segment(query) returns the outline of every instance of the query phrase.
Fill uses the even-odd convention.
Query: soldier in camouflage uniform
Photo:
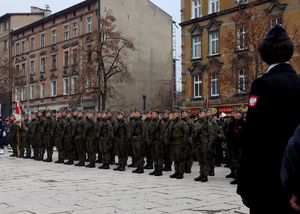
[[[29,122],[28,115],[24,115],[24,118],[21,124],[21,131],[20,148],[20,158],[25,158],[27,159],[31,157],[31,151],[30,144],[28,136],[28,128]],[[26,156],[24,156],[24,153],[26,149]]]
[[[149,128],[149,137],[151,148],[151,154],[153,159],[154,167],[154,171],[153,171],[148,175],[162,176],[163,162],[164,145],[165,141],[165,132],[164,127],[161,120],[159,118],[159,112],[160,111],[156,110],[152,112],[152,119]]]
[[[115,171],[125,171],[125,166],[127,165],[128,155],[128,136],[129,134],[128,125],[124,118],[124,113],[122,112],[118,112],[117,117],[117,121],[115,124],[114,130],[115,144],[115,150],[118,157],[119,163],[118,167],[114,168]]]
[[[114,147],[115,143],[114,142],[114,138],[112,138],[112,142],[111,142],[112,144],[110,150],[110,161],[109,163],[111,164],[115,164],[115,151]],[[108,119],[110,122],[112,126],[112,130],[113,128],[114,128],[114,122],[113,117],[111,112],[109,112],[107,113]],[[111,133],[114,133],[114,130],[111,131],[113,132]]]
[[[72,165],[74,164],[75,154],[75,143],[72,135],[73,131],[75,128],[76,118],[74,117],[73,116],[71,112],[69,112],[68,114],[67,112],[66,124],[64,130],[64,142],[65,148],[66,154],[65,152],[66,158],[69,160],[64,164],[68,165]]]
[[[102,156],[103,163],[102,166],[99,167],[99,169],[109,169],[110,155],[112,145],[113,135],[113,129],[111,121],[108,119],[108,115],[107,112],[103,112],[102,117],[103,123],[100,130],[99,129],[100,143],[100,149]]]
[[[211,122],[207,120],[205,111],[201,111],[198,116],[200,116],[199,117],[195,125],[195,127],[192,136],[193,140],[195,144],[195,153],[199,162],[200,168],[200,176],[194,179],[196,181],[207,182],[208,180],[208,146],[212,136],[213,136],[213,128]]]
[[[89,112],[88,111],[83,133],[83,138],[86,143],[86,148],[88,156],[88,162],[91,162],[85,167],[91,168],[95,168],[96,156],[97,145],[95,139],[95,124],[93,120],[94,114],[91,112]]]
[[[18,155],[18,138],[17,140],[19,133],[19,127],[16,123],[15,121],[15,117],[12,115],[11,117],[10,115],[9,132],[8,137],[8,141],[13,151],[13,154],[9,156],[12,157],[17,157]]]
[[[171,175],[170,174],[170,178],[182,179],[185,171],[185,155],[188,142],[189,130],[189,128],[187,122],[179,118],[179,114],[180,113],[176,112],[174,114],[174,118],[172,126],[170,133],[171,151],[172,151],[171,155],[172,159],[174,162],[175,169],[175,173]]]
[[[43,124],[44,142],[44,148],[46,149],[47,153],[47,158],[43,161],[48,162],[52,162],[53,148],[54,145],[53,140],[55,124],[52,118],[52,115],[50,111],[49,110],[46,114],[46,118]],[[41,157],[43,160],[43,158],[45,151],[44,149],[41,153]]]
[[[64,163],[65,155],[65,149],[63,140],[63,136],[65,127],[65,121],[63,117],[61,112],[58,112],[57,115],[57,119],[54,128],[55,146],[56,146],[58,153],[58,160],[54,163]]]
[[[144,169],[143,169],[145,161],[144,162],[145,146],[143,139],[143,124],[141,120],[141,116],[139,112],[137,111],[133,113],[132,119],[130,125],[130,140],[132,144],[133,155],[136,159],[136,164],[137,168],[131,172],[140,174],[144,173]]]
[[[102,159],[101,148],[100,150],[101,146],[100,137],[99,132],[100,134],[100,129],[101,129],[104,122],[102,116],[102,112],[100,112],[96,114],[96,121],[95,128],[96,130],[95,139],[97,147],[98,159],[95,161],[98,163],[102,163]]]
[[[185,142],[186,147],[185,152],[185,173],[191,173],[191,169],[193,164],[193,158],[194,146],[191,135],[193,131],[194,127],[194,123],[192,119],[190,117],[190,113],[186,111],[183,111],[182,114],[182,120],[184,120],[187,124],[189,129],[187,140],[186,144]]]
[[[173,113],[168,112],[170,111],[165,110],[163,117],[163,120],[162,120],[165,131],[165,135],[164,152],[164,166],[163,171],[169,171],[173,170],[171,169],[172,163],[171,154],[170,135],[169,137],[170,131],[170,129],[172,125],[172,121],[171,116],[172,118]]]
[[[136,157],[134,152],[133,151],[133,145],[131,140],[129,137],[128,148],[128,152],[129,156],[131,156],[132,163],[127,166],[133,168],[137,167],[136,161]],[[135,124],[135,119],[136,121],[135,115],[135,111],[132,111],[130,115],[128,124],[129,130],[131,129],[132,125],[131,125],[132,123]],[[130,130],[129,132],[131,132]]]
[[[31,144],[33,151],[33,156],[30,158],[34,159],[38,157],[38,142],[36,140],[36,133],[38,121],[37,117],[35,113],[34,112],[31,116],[31,122],[29,124],[28,129],[28,133],[29,143]]]
[[[38,155],[37,156],[34,160],[42,161],[43,160],[43,156],[45,152],[44,139],[44,128],[43,130],[45,120],[43,112],[38,112],[38,116],[35,135],[35,140],[37,144],[38,151]]]
[[[84,117],[83,116],[83,112],[79,111],[78,116],[73,134],[77,152],[78,152],[78,154],[79,162],[74,166],[85,166],[86,154],[86,146],[85,142],[83,138],[83,133],[85,125]]]
[[[152,116],[151,112],[148,112],[147,116],[144,121],[144,124],[143,139],[145,143],[145,148],[146,164],[144,168],[145,169],[153,169],[153,161],[151,152],[152,148],[151,149],[152,145],[150,143],[149,129],[152,118]]]

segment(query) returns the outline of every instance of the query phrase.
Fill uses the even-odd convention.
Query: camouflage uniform
[[[221,129],[219,125],[216,122],[212,121],[211,122],[213,130],[213,133],[208,146],[208,172],[210,176],[213,176],[214,174],[214,170],[216,163],[216,142],[218,138],[219,135],[221,135]]]
[[[153,169],[153,160],[151,152],[152,148],[152,146],[150,142],[149,130],[151,121],[151,119],[147,118],[144,120],[143,131],[143,139],[145,143],[145,148],[146,164],[145,169]]]
[[[24,153],[26,149],[26,158],[30,158],[31,156],[31,150],[29,140],[28,133],[28,129],[29,121],[27,120],[23,120],[21,124],[21,131],[20,148],[20,157],[24,157]]]
[[[172,162],[171,153],[170,136],[170,128],[172,127],[172,123],[174,123],[169,119],[163,119],[163,124],[165,132],[164,150],[164,166],[163,171],[171,171]]]
[[[18,153],[18,147],[17,149],[18,143],[18,138],[17,140],[18,136],[19,130],[20,129],[18,125],[13,122],[15,121],[9,123],[9,128],[8,141],[13,151],[13,154],[10,156],[17,157]]]
[[[102,118],[97,118],[97,121],[95,125],[95,133],[96,131],[95,138],[97,148],[98,158],[98,160],[96,162],[102,163],[102,157],[101,146],[100,135],[100,131],[104,123],[104,120],[100,119]]]
[[[65,149],[63,139],[63,134],[65,127],[65,120],[62,118],[58,118],[58,119],[55,124],[54,133],[55,141],[55,145],[57,149],[58,153],[58,161],[54,162],[57,163],[64,163],[65,155]]]
[[[53,135],[55,124],[51,117],[47,117],[43,125],[44,141],[44,148],[41,152],[41,158],[43,158],[45,151],[46,148],[47,154],[47,159],[44,161],[50,162],[52,161],[53,149],[54,144],[53,141]]]
[[[33,149],[33,157],[32,157],[33,159],[38,157],[38,144],[36,136],[37,132],[36,134],[37,123],[38,125],[38,120],[36,119],[34,120],[33,120],[29,123],[28,128],[28,134],[29,142],[31,145]]]
[[[193,164],[193,160],[194,146],[191,135],[193,131],[194,127],[194,123],[192,119],[191,120],[190,118],[186,120],[189,130],[187,140],[185,154],[185,172],[187,173],[191,173],[191,169]]]
[[[88,156],[88,162],[90,162],[90,164],[86,166],[88,167],[95,167],[96,156],[97,144],[96,146],[95,135],[95,125],[93,120],[87,118],[85,124],[83,134],[83,140],[86,144],[86,149]]]
[[[35,135],[35,140],[37,144],[38,152],[38,154],[35,160],[43,160],[43,157],[45,152],[44,137],[44,131],[43,127],[44,127],[45,118],[43,117],[39,117],[37,120],[36,130]]]
[[[107,120],[104,120],[100,130],[99,129],[100,143],[100,150],[102,154],[103,165],[100,167],[98,168],[105,169],[109,169],[110,155],[112,145],[113,133],[113,128],[111,123],[110,120],[106,119]]]
[[[72,118],[67,119],[65,128],[64,133],[64,142],[66,147],[65,148],[66,152],[66,156],[68,160],[69,161],[65,164],[71,165],[74,164],[75,156],[75,144],[74,139],[72,135],[75,128],[76,120],[73,116]]]
[[[84,165],[86,158],[86,145],[83,138],[83,133],[85,124],[84,119],[83,117],[77,119],[73,135],[74,137],[74,139],[79,158],[79,163],[76,164],[76,166],[84,166]]]

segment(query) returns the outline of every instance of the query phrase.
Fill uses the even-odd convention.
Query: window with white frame
[[[64,27],[64,40],[68,40],[69,38],[69,27],[70,26],[66,25]]]
[[[41,36],[41,48],[45,47],[46,43],[45,37],[45,33],[42,33]]]
[[[208,10],[210,12],[208,12],[209,14],[216,13],[220,11],[220,1],[218,0],[209,0],[209,6]]]
[[[78,22],[76,21],[72,23],[72,35],[73,37],[77,37],[78,35]]]
[[[19,88],[15,88],[15,101],[20,101],[20,89]]]
[[[71,94],[75,94],[77,91],[77,84],[78,76],[73,76],[71,79]]]
[[[201,98],[202,96],[202,79],[201,75],[195,75],[194,77],[193,75],[194,85],[194,98]]]
[[[41,58],[40,67],[40,71],[41,73],[45,73],[46,71],[46,58],[44,57]]]
[[[57,55],[55,54],[50,57],[52,58],[51,61],[52,62],[51,65],[52,70],[58,69],[57,68]]]
[[[245,28],[246,27],[242,27],[238,29],[237,34],[237,49],[239,50],[243,50],[247,49],[247,32]]]
[[[25,63],[22,63],[22,66],[21,75],[25,75],[26,70],[26,66]]]
[[[210,56],[214,55],[218,55],[219,53],[219,31],[213,31],[209,32],[209,54]]]
[[[92,31],[92,17],[87,17],[87,33],[91,33]]]
[[[197,18],[202,16],[202,0],[192,0],[192,18]]]
[[[16,43],[16,55],[19,55],[20,53],[20,44],[18,43]]]
[[[196,35],[192,37],[192,58],[195,59],[201,58],[202,44],[201,38],[202,39],[201,35]]]
[[[63,60],[64,64],[64,67],[68,67],[69,63],[69,51],[64,51],[64,62]]]
[[[51,83],[51,95],[52,97],[57,96],[57,84],[56,80],[53,80]]]
[[[26,99],[25,96],[25,87],[21,87],[23,88],[20,88],[20,101],[24,101]]]
[[[40,86],[40,98],[45,98],[45,83],[41,83]]]
[[[31,47],[31,51],[34,51],[35,49],[35,39],[33,36],[30,40]]]
[[[22,53],[25,53],[26,51],[26,41],[22,41]]]
[[[52,31],[51,42],[52,44],[56,44],[57,40],[57,33],[56,29],[53,29]]]
[[[30,62],[30,74],[34,74],[35,72],[35,62],[36,61],[32,60]]]
[[[35,99],[35,84],[30,84],[30,97],[29,95],[30,99]]]
[[[211,75],[211,96],[219,96],[219,80],[218,75],[219,74],[215,73]]]
[[[247,77],[246,68],[243,68],[239,70],[239,75],[238,84],[239,88],[237,89],[239,89],[239,93],[246,93],[247,87]]]
[[[69,79],[70,78],[66,77],[64,78],[63,79],[63,95],[68,95],[69,91]]]

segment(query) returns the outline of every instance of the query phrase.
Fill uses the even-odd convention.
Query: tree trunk
[[[102,111],[106,110],[106,104],[107,90],[107,80],[104,80],[103,89],[103,93],[101,99],[102,97]]]

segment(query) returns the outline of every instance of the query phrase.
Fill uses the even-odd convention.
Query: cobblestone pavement
[[[228,168],[220,167],[216,169],[216,176],[210,177],[207,183],[196,182],[192,179],[198,176],[198,164],[194,162],[192,174],[185,174],[185,178],[181,180],[174,179],[170,179],[169,176],[172,172],[164,172],[164,176],[158,177],[147,175],[150,171],[146,169],[145,174],[139,175],[131,173],[132,168],[126,168],[126,172],[118,172],[111,170],[101,170],[97,168],[92,169],[51,163],[47,163],[9,157],[7,151],[5,155],[0,156],[0,214],[10,213],[17,214],[46,214],[50,213],[61,214],[91,214],[95,213],[99,214],[106,213],[140,213],[144,214],[153,213],[180,213],[187,214],[191,213],[206,214],[247,214],[248,210],[243,206],[239,197],[235,193],[236,186],[229,185],[230,180],[225,178],[225,175],[229,173]],[[55,158],[58,155],[54,153]]]

